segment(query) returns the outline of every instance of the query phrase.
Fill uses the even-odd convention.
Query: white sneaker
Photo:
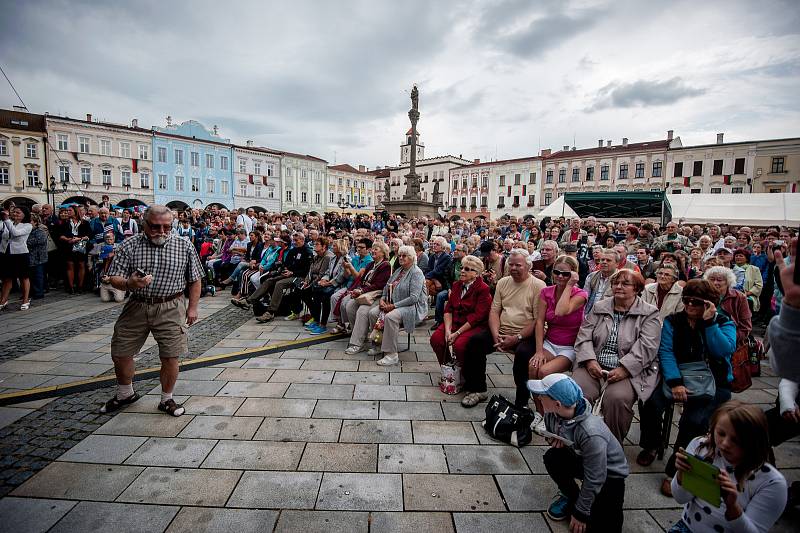
[[[366,350],[365,349],[365,348],[361,346],[355,345],[351,345],[346,349],[344,353],[350,355],[352,355],[360,353]]]
[[[377,365],[384,366],[391,366],[399,364],[399,357],[398,353],[394,353],[390,354],[387,354],[381,359],[376,362]]]
[[[538,434],[543,435],[547,431],[546,426],[543,415],[538,412],[534,412],[534,420],[532,424],[533,431]]]
[[[381,349],[377,347],[373,347],[368,351],[368,355],[373,357],[378,355],[382,353],[382,351]]]

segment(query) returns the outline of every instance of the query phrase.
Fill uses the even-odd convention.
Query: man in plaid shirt
[[[158,409],[173,416],[181,416],[185,409],[175,402],[172,394],[178,375],[180,357],[188,354],[187,327],[197,321],[201,287],[202,267],[194,245],[172,233],[172,213],[166,206],[150,206],[144,215],[142,232],[126,240],[118,247],[108,272],[112,286],[120,290],[128,291],[130,295],[115,325],[111,348],[111,353],[117,379],[117,393],[101,409],[101,413],[109,413],[136,401],[139,397],[132,385],[135,368],[133,357],[138,354],[150,332],[158,344],[161,363],[160,379],[162,392]],[[188,293],[188,301],[183,293]]]

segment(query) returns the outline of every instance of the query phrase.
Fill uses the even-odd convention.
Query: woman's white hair
[[[461,266],[468,266],[476,270],[479,276],[484,270],[484,265],[482,261],[478,258],[474,256],[465,256],[461,261]]]
[[[431,239],[431,242],[435,243],[439,243],[443,248],[449,248],[449,244],[445,238],[441,236],[436,236]]]
[[[520,248],[516,248],[511,250],[508,257],[516,255],[520,256],[524,258],[527,265],[530,267],[532,263],[532,258],[529,252],[525,249]]]
[[[703,279],[708,280],[713,277],[721,277],[726,279],[729,287],[735,287],[737,280],[736,276],[732,270],[726,267],[722,266],[714,266],[704,271]]]
[[[412,260],[414,265],[416,265],[417,259],[416,251],[413,246],[407,245],[402,245],[398,250],[397,255],[405,255],[409,256]]]

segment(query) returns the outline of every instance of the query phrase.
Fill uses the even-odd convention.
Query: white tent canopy
[[[577,216],[574,210],[564,203],[564,196],[560,196],[536,215],[537,219],[541,219],[545,217],[557,218],[562,216],[567,217],[573,217]]]
[[[673,220],[684,219],[684,223],[727,223],[733,225],[747,225],[758,226],[781,225],[800,226],[800,193],[754,193],[752,194],[693,194],[681,195],[669,194],[667,197],[670,202]]]

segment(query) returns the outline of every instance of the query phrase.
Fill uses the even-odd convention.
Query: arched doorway
[[[300,216],[300,213],[296,210],[289,210],[287,213],[288,216]]]
[[[266,209],[260,206],[253,205],[251,206],[250,206],[246,209],[252,209],[258,213],[262,213],[267,211]]]
[[[97,205],[97,202],[90,198],[85,196],[74,196],[66,198],[61,204],[63,205],[68,204],[72,204],[87,205],[85,204],[93,205]]]
[[[309,215],[316,217],[320,216],[318,212],[316,211],[309,211],[308,214]]]
[[[459,215],[453,215],[450,217],[450,221],[457,221],[461,219],[461,216]]]
[[[9,204],[13,202],[15,206],[25,208],[29,213],[32,206],[38,202],[26,197],[17,196],[15,197],[10,197],[2,201],[3,208],[7,209]]]
[[[218,202],[213,202],[207,205],[209,206],[206,207],[215,207],[219,209],[228,209],[225,205]]]
[[[189,209],[189,205],[184,202],[176,200],[174,201],[168,202],[166,205],[168,208],[182,211],[188,209]]]
[[[135,199],[125,199],[117,203],[118,207],[127,208],[132,208],[141,206],[143,207],[147,207],[145,203],[139,200]]]

